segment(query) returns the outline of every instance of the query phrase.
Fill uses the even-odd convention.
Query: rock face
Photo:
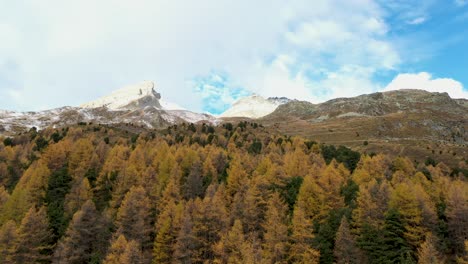
[[[267,115],[271,113],[277,109],[277,107],[290,101],[290,100],[286,98],[270,98],[266,99],[258,95],[252,95],[240,99],[233,104],[233,106],[219,116],[222,117],[244,117],[256,119]]]

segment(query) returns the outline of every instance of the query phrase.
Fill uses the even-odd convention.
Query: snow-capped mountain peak
[[[290,100],[286,98],[268,98],[268,99],[256,94],[255,94],[242,98],[233,103],[232,107],[230,108],[220,115],[220,117],[238,117],[259,118],[267,115],[273,112],[280,105],[288,102]]]
[[[133,85],[126,86],[111,93],[110,95],[102,97],[94,101],[89,102],[81,105],[81,107],[86,108],[93,108],[106,107],[111,110],[117,110],[130,109],[143,108],[147,106],[153,106],[159,109],[162,108],[160,103],[161,95],[155,91],[155,86],[154,82],[150,81],[145,81],[140,83]]]

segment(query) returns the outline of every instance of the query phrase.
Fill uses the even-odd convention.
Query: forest
[[[0,137],[0,263],[208,263],[468,263],[468,186],[465,163],[456,169],[431,159],[424,163],[417,163],[405,157],[392,157],[377,153],[359,153],[342,146],[329,146],[307,139],[282,135],[251,121],[216,125],[203,124],[180,124],[161,130],[147,130],[128,124],[114,126],[86,123],[59,129],[50,128],[39,131],[35,128],[13,137]]]

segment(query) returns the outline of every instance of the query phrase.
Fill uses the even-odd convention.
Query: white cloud
[[[399,48],[395,46],[388,35],[391,30],[385,19],[387,15],[378,0],[319,0],[315,1],[301,0],[285,1],[281,0],[235,1],[204,0],[196,1],[171,0],[142,0],[138,1],[116,0],[84,0],[71,3],[58,0],[42,1],[6,1],[0,10],[0,38],[9,40],[0,42],[0,67],[7,62],[18,67],[10,68],[8,86],[4,85],[0,71],[0,92],[7,94],[4,90],[14,87],[22,95],[0,98],[0,107],[14,108],[24,110],[79,104],[105,94],[119,87],[144,80],[154,80],[163,97],[186,108],[201,111],[208,100],[193,88],[196,77],[210,75],[214,72],[222,72],[230,77],[225,87],[238,87],[266,96],[280,96],[321,101],[338,96],[349,96],[376,91],[381,88],[372,81],[375,72],[395,71],[402,62]],[[216,94],[226,103],[232,101],[228,89]]]
[[[387,91],[405,89],[420,89],[425,90],[431,92],[438,92],[440,93],[445,92],[449,94],[452,98],[468,98],[468,92],[463,89],[463,85],[459,82],[455,80],[448,78],[432,78],[431,74],[425,72],[421,72],[416,74],[400,74],[393,79],[385,88],[383,91]]]
[[[413,25],[419,25],[424,23],[425,21],[426,23],[427,18],[425,17],[417,17],[408,21],[407,22],[408,24]]]

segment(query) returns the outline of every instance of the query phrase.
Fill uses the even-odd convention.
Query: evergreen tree
[[[66,194],[67,194],[70,188],[71,177],[69,176],[67,167],[64,167],[59,170],[54,172],[49,178],[47,190],[45,198],[45,202],[47,207],[47,213],[50,224],[53,234],[53,242],[57,242],[58,239],[65,233],[69,220],[65,215],[65,211],[64,206]]]
[[[390,209],[386,215],[384,227],[382,232],[383,236],[381,243],[381,249],[379,250],[382,254],[376,263],[396,263],[405,261],[412,261],[410,244],[405,240],[405,233],[406,231],[399,212],[394,209]]]

